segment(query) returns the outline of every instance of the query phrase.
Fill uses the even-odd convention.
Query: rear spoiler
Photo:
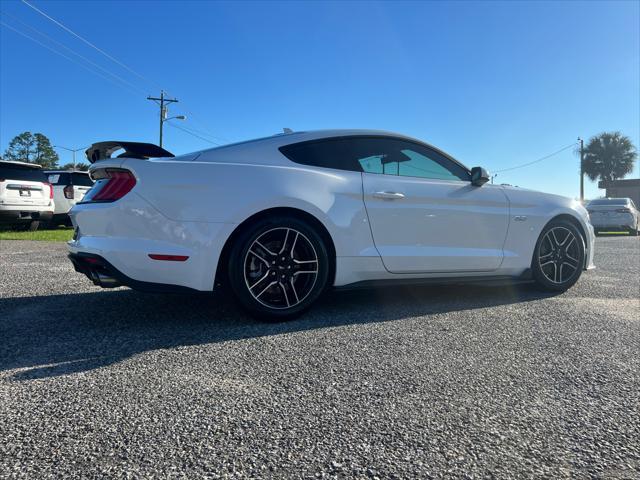
[[[93,163],[102,160],[109,159],[113,153],[121,149],[126,151],[117,157],[122,157],[142,159],[165,157],[174,157],[175,155],[160,147],[154,144],[147,143],[120,141],[107,141],[92,144],[86,151],[86,156],[90,163]]]

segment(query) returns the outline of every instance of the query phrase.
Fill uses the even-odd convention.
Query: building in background
[[[606,189],[606,197],[613,198],[631,198],[636,206],[640,206],[640,179],[619,179],[621,180],[605,181],[600,181],[597,186],[601,189]]]

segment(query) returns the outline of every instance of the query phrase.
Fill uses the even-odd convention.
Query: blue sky
[[[110,60],[19,1],[1,0],[2,22],[83,63],[85,68],[0,25],[0,148],[3,152],[12,136],[26,130],[43,132],[55,144],[77,148],[99,140],[120,139],[157,142],[157,108],[145,96],[158,94],[161,86],[181,101],[170,109],[171,116],[186,113],[189,120],[175,124],[221,143],[274,134],[287,127],[297,130],[328,128],[374,128],[402,132],[435,144],[469,166],[482,165],[493,171],[532,161],[572,143],[579,136],[587,138],[604,130],[620,130],[640,146],[640,2],[353,2],[103,2],[34,1],[30,2],[135,71],[137,75]],[[571,149],[535,165],[499,174],[496,181],[577,197],[579,193],[578,160]],[[173,127],[165,127],[165,148],[181,154],[212,145]],[[49,39],[62,44],[128,82],[124,84],[80,59]],[[586,196],[593,197],[603,193],[587,180]],[[61,151],[62,161],[70,160],[70,154]]]

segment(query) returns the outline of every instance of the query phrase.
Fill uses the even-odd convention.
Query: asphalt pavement
[[[394,288],[330,293],[302,319],[283,324],[262,324],[247,317],[222,295],[151,295],[125,289],[101,290],[72,269],[62,243],[0,241],[0,478],[152,477],[274,478],[640,478],[640,238],[610,237],[597,239],[596,270],[587,272],[572,290],[555,296],[526,286],[480,287],[461,286]]]

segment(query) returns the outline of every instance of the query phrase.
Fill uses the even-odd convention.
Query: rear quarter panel
[[[337,256],[378,256],[373,244],[362,197],[361,173],[356,172],[338,171],[327,169],[313,169],[300,166],[233,163],[161,161],[145,161],[127,160],[122,166],[132,170],[139,179],[134,191],[170,220],[175,221],[238,224],[254,214],[271,208],[288,207],[302,210],[316,217],[327,229],[334,240]]]

